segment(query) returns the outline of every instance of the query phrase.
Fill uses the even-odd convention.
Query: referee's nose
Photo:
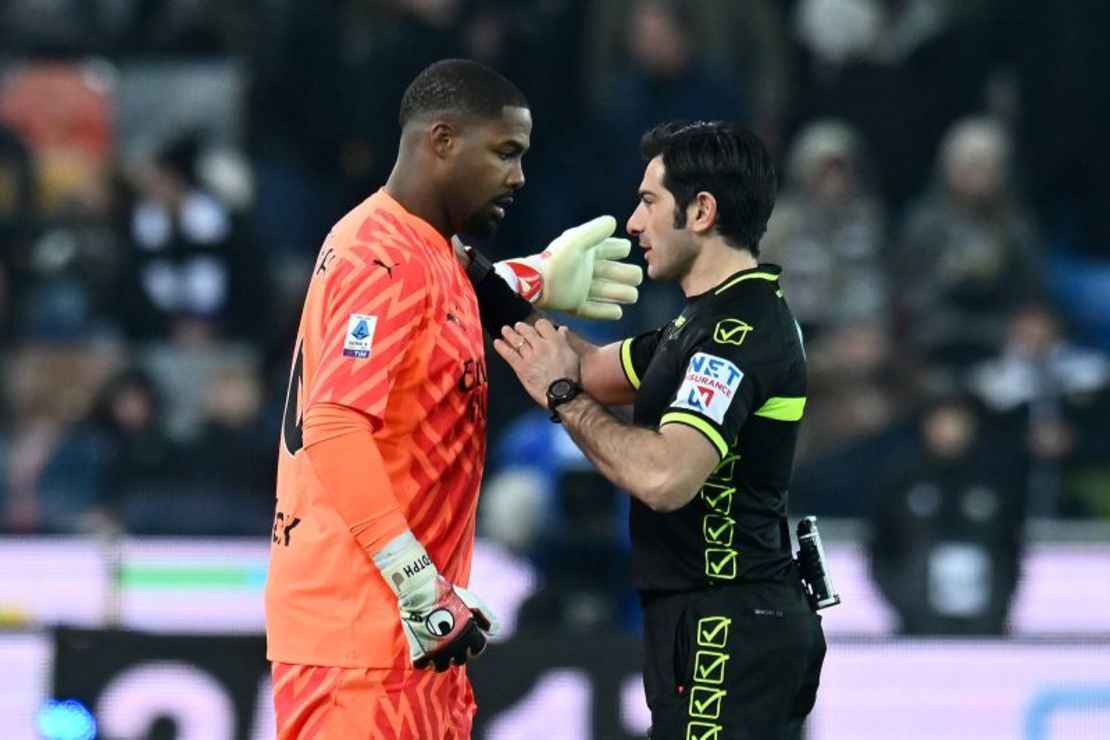
[[[631,215],[626,224],[626,230],[628,234],[635,237],[643,233],[646,221],[646,210],[642,200]]]

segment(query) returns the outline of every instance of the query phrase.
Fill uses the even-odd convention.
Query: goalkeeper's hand
[[[621,305],[634,304],[638,298],[637,286],[642,282],[642,269],[638,266],[616,261],[629,255],[631,248],[630,240],[611,237],[616,228],[616,220],[610,216],[601,216],[583,224],[566,230],[539,254],[496,262],[494,267],[500,276],[520,295],[542,309],[554,310],[589,319],[618,320],[622,315]]]
[[[384,547],[372,558],[398,599],[402,629],[409,644],[411,661],[417,669],[432,667],[438,672],[445,671],[451,665],[462,665],[483,651],[489,638],[497,633],[499,624],[492,612],[476,595],[459,586],[453,586],[440,575],[424,549],[410,532],[406,531]]]

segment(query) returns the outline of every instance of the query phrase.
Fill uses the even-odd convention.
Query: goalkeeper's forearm
[[[305,447],[304,451],[321,481],[323,494],[338,514],[362,549],[372,556],[388,541],[408,529],[408,524],[393,493],[393,489],[374,438],[370,418],[348,407],[334,404],[315,404],[306,409],[303,426]]]
[[[478,597],[458,585],[448,583],[439,573],[424,548],[411,531],[395,498],[368,417],[345,406],[319,403],[306,410],[304,423],[305,451],[323,485],[324,494],[361,548],[371,557],[386,583],[397,597],[401,628],[409,647],[410,660],[416,668],[433,667],[438,671],[464,663],[484,650],[487,638],[497,632],[497,619]]]

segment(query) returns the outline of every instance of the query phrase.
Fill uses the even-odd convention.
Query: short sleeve
[[[659,344],[662,333],[661,329],[624,339],[620,344],[620,353],[621,365],[626,378],[633,389],[639,390],[643,378]]]
[[[713,330],[690,348],[679,384],[669,406],[660,420],[660,424],[683,423],[700,431],[714,444],[723,458],[738,438],[742,426],[753,414],[784,420],[798,420],[805,397],[770,396],[770,389],[789,387],[790,376],[794,371],[783,349],[784,344],[773,328],[761,333],[745,321],[727,318],[718,321]]]
[[[322,315],[319,359],[308,389],[308,404],[329,403],[351,407],[379,420],[383,417],[388,397],[407,352],[424,323],[428,298],[428,279],[425,267],[410,251],[378,245],[361,245],[350,251],[347,262],[336,270]]]

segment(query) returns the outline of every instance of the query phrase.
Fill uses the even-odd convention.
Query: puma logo
[[[328,248],[321,258],[315,273],[315,275],[325,274],[331,262],[336,256],[334,248]]]
[[[391,265],[386,264],[385,262],[380,259],[374,259],[372,264],[380,266],[384,268],[388,273],[390,278],[392,278],[392,269],[397,266],[398,263]]]

